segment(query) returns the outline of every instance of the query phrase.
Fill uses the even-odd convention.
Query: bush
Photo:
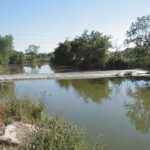
[[[56,118],[51,119],[47,118],[44,119],[40,125],[37,126],[39,127],[37,130],[32,136],[32,138],[28,138],[27,142],[24,146],[24,149],[34,150],[32,149],[39,150],[82,150],[87,149],[87,147],[85,143],[84,135],[81,129],[71,124],[61,120],[56,117]]]
[[[41,118],[44,111],[44,106],[42,102],[37,103],[33,102],[30,100],[21,100],[12,98],[11,100],[5,102],[5,108],[7,112],[6,119],[6,124],[10,123],[14,121],[22,121],[22,122],[35,124],[36,122],[40,121]]]
[[[121,58],[116,59],[112,58],[110,58],[107,63],[106,66],[107,69],[125,69],[129,68],[129,63],[123,59]]]

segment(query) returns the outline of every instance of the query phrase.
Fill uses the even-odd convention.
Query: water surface
[[[3,74],[47,74],[51,73],[64,72],[69,72],[82,71],[78,69],[80,68],[64,66],[59,67],[53,66],[52,65],[47,63],[43,64],[38,63],[40,64],[36,64],[22,65],[12,65],[0,66],[0,75]]]
[[[65,119],[70,121],[77,125],[83,124],[87,129],[87,136],[90,143],[93,144],[97,136],[100,132],[104,139],[102,143],[106,144],[105,150],[149,150],[150,146],[150,78],[126,78],[106,79],[74,80],[37,80],[15,81],[11,83],[1,83],[0,90],[2,94],[7,95],[7,91],[10,87],[14,93],[19,97],[26,98],[31,98],[36,100],[42,98],[44,99],[46,105],[46,109],[49,114],[52,115],[59,112],[64,115]]]

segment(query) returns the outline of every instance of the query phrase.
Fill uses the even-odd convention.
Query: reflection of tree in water
[[[61,88],[62,87],[68,89],[70,87],[71,87],[75,90],[78,95],[83,97],[86,102],[90,99],[95,102],[98,103],[99,103],[107,98],[108,98],[111,93],[111,90],[108,84],[108,79],[93,79],[87,80],[83,79],[85,80],[59,80],[57,81]]]
[[[25,65],[24,67],[24,71],[25,73],[38,74],[41,68],[45,65],[49,65],[50,66],[49,64],[45,63],[32,63],[28,65]]]
[[[119,87],[122,83],[123,82],[128,79],[126,78],[122,78],[118,77],[120,78],[114,77],[116,78],[111,78],[109,79],[114,86],[118,86]]]
[[[135,124],[137,130],[141,131],[143,133],[148,133],[150,128],[150,81],[146,81],[142,83],[141,83],[137,81],[133,82],[135,89],[130,88],[129,90],[128,88],[128,95],[133,98],[134,98],[134,103],[130,104],[126,104],[125,106],[128,111],[127,116],[130,117],[131,121]]]
[[[33,74],[34,73],[38,73],[41,67],[42,66],[38,66],[37,64],[30,64],[29,66],[25,66],[31,69],[31,72],[29,72]]]
[[[21,66],[17,66],[13,65],[15,66],[10,65],[8,66],[0,66],[0,74],[11,74],[24,73],[24,71],[23,66],[19,65]]]

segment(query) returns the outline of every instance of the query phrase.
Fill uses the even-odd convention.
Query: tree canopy
[[[146,16],[138,17],[136,21],[132,23],[130,28],[127,32],[127,43],[131,43],[135,44],[137,53],[138,54],[137,57],[148,58],[150,57],[150,15],[148,15]]]
[[[26,54],[36,55],[38,53],[40,46],[37,46],[33,44],[29,45],[27,49],[25,51]]]
[[[25,53],[28,58],[29,59],[34,60],[32,59],[36,58],[39,50],[40,46],[39,46],[32,44],[30,45],[29,45],[27,49],[26,48]]]
[[[12,35],[8,35],[2,36],[0,34],[0,63],[3,64],[7,64],[9,62],[9,58],[10,52],[14,50],[13,43],[13,36]]]
[[[72,40],[71,41],[67,40],[63,43],[59,43],[59,45],[55,50],[54,55],[54,59],[51,61],[56,65],[68,65],[66,66],[72,65],[81,66],[85,68],[88,66],[88,68],[97,68],[104,67],[105,63],[107,59],[107,52],[110,47],[111,47],[110,36],[104,35],[102,33],[93,31],[92,32],[88,34],[88,32],[86,29],[83,34],[81,36],[77,37],[76,37]]]

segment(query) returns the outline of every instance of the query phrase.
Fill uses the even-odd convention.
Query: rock
[[[132,71],[128,71],[123,74],[126,76],[132,76],[133,72]]]
[[[26,137],[30,134],[35,131],[35,127],[32,125],[20,122],[13,122],[13,123],[7,126],[6,126],[4,135],[0,136],[0,141],[6,143],[17,145],[19,145],[23,144],[24,141]]]
[[[0,118],[0,136],[2,136],[4,134],[5,126],[2,120]]]

